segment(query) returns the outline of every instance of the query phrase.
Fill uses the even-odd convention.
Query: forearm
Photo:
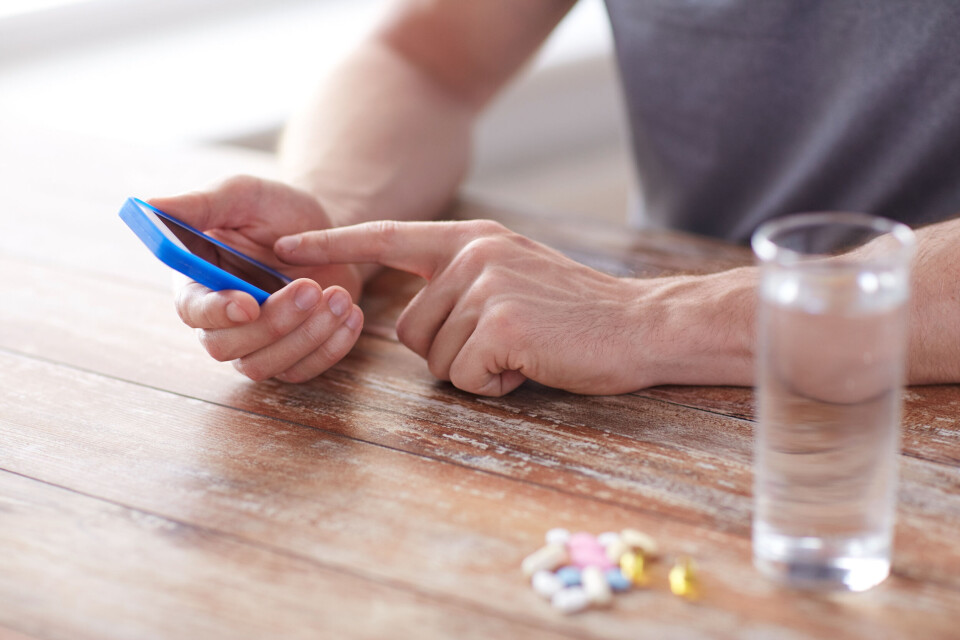
[[[453,197],[467,169],[470,146],[470,129],[478,106],[456,96],[376,37],[357,50],[323,85],[306,109],[290,122],[284,134],[280,151],[281,164],[286,180],[316,196],[337,226],[377,219],[409,220],[435,217]]]
[[[704,276],[683,276],[634,281],[636,293],[632,313],[636,330],[630,359],[634,364],[635,388],[666,384],[722,385],[748,386],[753,384],[758,272],[755,267],[746,267]]]
[[[315,195],[337,225],[380,219],[405,220],[435,218],[452,199],[468,168],[471,128],[477,113],[504,85],[539,46],[572,5],[575,0],[482,0],[399,0],[373,35],[330,77],[308,107],[289,124],[280,150],[287,180]]]
[[[668,278],[637,282],[635,318],[640,329],[637,353],[633,359],[643,364],[643,370],[635,373],[642,386],[665,383],[750,385],[754,383],[754,357],[759,273],[757,267],[746,267],[712,275]],[[907,384],[960,383],[960,218],[928,226],[917,231],[917,254],[913,264],[908,343]]]
[[[928,226],[917,231],[917,253],[913,264],[911,308],[909,330],[909,357],[907,369],[908,384],[960,383],[960,280],[960,218]]]

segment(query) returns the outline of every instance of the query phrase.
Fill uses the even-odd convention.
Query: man
[[[500,396],[528,379],[579,393],[617,393],[657,384],[752,384],[756,271],[751,267],[708,276],[641,280],[607,277],[488,221],[456,223],[403,222],[436,217],[452,199],[468,167],[471,128],[479,112],[523,64],[573,4],[573,0],[406,0],[347,61],[286,131],[281,153],[288,184],[238,177],[211,191],[152,202],[299,279],[260,306],[240,292],[211,292],[194,283],[184,286],[176,305],[186,324],[202,329],[201,342],[214,358],[231,361],[251,379],[309,380],[345,357],[359,335],[363,315],[353,302],[379,263],[417,273],[429,281],[397,321],[399,339],[426,360],[433,374],[473,393]],[[960,87],[958,81],[960,9],[949,0],[876,4],[787,0],[773,3],[738,0],[608,0],[623,75],[646,209],[652,223],[743,241],[763,219],[802,210],[849,209],[878,213],[916,223],[944,219],[960,210]],[[921,229],[915,272],[908,374],[911,383],[960,381],[960,344],[957,338],[960,224],[947,220]]]

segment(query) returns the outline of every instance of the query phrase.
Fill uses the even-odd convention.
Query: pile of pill
[[[614,592],[628,591],[632,586],[644,586],[648,583],[647,563],[658,556],[658,547],[652,537],[633,529],[625,529],[619,533],[608,532],[595,536],[589,533],[571,533],[565,529],[556,528],[547,532],[545,545],[524,559],[522,565],[523,574],[531,579],[534,590],[543,597],[549,599],[555,608],[565,613],[574,613],[592,606],[599,607],[608,606],[612,601]],[[690,570],[687,582],[693,584],[692,565],[688,565]]]
[[[647,570],[649,562],[659,557],[657,544],[650,536],[633,529],[625,529],[619,533],[607,532],[597,536],[587,533],[570,533],[567,529],[557,528],[547,532],[545,546],[525,558],[522,564],[524,575],[531,579],[534,590],[543,597],[549,599],[555,608],[565,613],[574,613],[592,606],[601,607],[609,605],[615,592],[627,591],[633,586],[646,586],[649,581]],[[699,598],[699,582],[695,563],[690,557],[678,558],[669,575],[670,592],[683,598],[694,599]]]

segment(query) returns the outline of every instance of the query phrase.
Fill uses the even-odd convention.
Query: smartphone
[[[120,217],[158,258],[173,269],[214,290],[239,290],[249,293],[261,304],[272,294],[291,282],[290,278],[137,198],[128,198],[119,212]]]

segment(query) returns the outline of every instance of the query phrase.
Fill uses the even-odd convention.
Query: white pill
[[[658,554],[658,547],[653,538],[646,534],[634,529],[626,529],[621,532],[621,539],[631,548],[641,550],[647,558],[655,558]]]
[[[564,583],[554,572],[543,570],[533,574],[532,579],[532,587],[537,594],[549,600],[555,594],[565,587]]]
[[[618,535],[616,539],[610,544],[606,546],[605,551],[608,558],[613,562],[619,565],[620,559],[624,554],[631,550],[631,547]]]
[[[569,530],[562,528],[555,528],[548,530],[545,537],[548,544],[553,543],[566,544],[570,537],[570,533]]]
[[[553,570],[568,562],[569,557],[565,546],[558,543],[550,543],[539,549],[528,556],[522,561],[521,567],[525,576],[529,577],[538,571],[545,570]]]
[[[615,532],[609,531],[600,534],[596,537],[598,541],[602,546],[607,547],[615,541],[620,539],[620,535]]]
[[[569,587],[558,592],[552,597],[551,603],[553,607],[567,614],[578,612],[588,607],[590,601],[586,592],[582,587]]]
[[[604,606],[609,605],[612,600],[612,592],[606,577],[600,568],[596,567],[586,567],[582,573],[582,580],[583,588],[590,602],[599,606]]]

